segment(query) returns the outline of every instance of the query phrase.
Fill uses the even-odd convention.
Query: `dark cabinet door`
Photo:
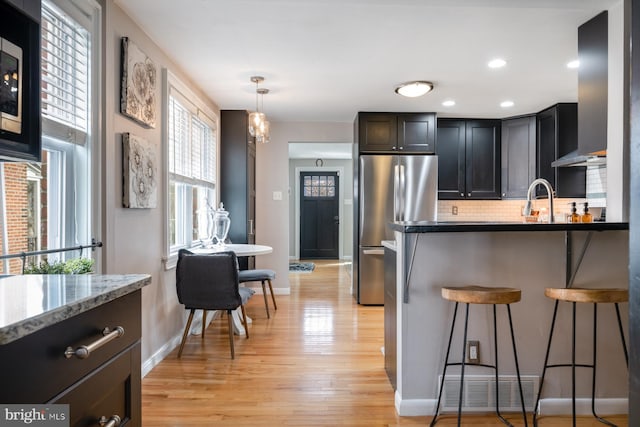
[[[500,199],[500,132],[501,128],[499,120],[465,120],[439,119],[438,124],[438,138],[437,151],[438,157],[439,199]]]
[[[359,113],[358,118],[359,145],[361,152],[382,151],[392,151],[397,150],[397,115],[388,113]]]
[[[358,114],[357,123],[357,138],[360,153],[374,152],[400,152],[434,154],[436,145],[436,113],[378,113],[364,112]]]
[[[584,198],[586,194],[586,167],[580,166],[554,168],[550,164],[559,158],[577,150],[578,146],[577,133],[577,103],[559,103],[537,114],[537,177],[547,179],[551,184],[557,197],[568,198]],[[537,195],[546,197],[545,190],[541,186],[537,190]]]
[[[254,138],[248,133],[248,112],[243,110],[221,110],[220,174],[220,200],[224,205],[231,219],[231,223],[228,236],[232,243],[255,243],[256,226],[255,222],[256,194],[255,172],[256,164],[256,150]],[[242,257],[238,260],[240,269],[254,268],[254,257]]]
[[[387,375],[394,390],[397,389],[397,319],[396,296],[396,251],[390,249],[385,247],[384,252],[384,345],[385,367]]]
[[[465,198],[465,138],[465,120],[439,119],[437,123],[438,131],[437,129],[438,141],[437,145],[438,165],[438,193],[439,199],[447,200]]]
[[[475,120],[477,121],[466,121],[466,197],[474,199],[500,199],[500,156],[501,126],[499,120]]]
[[[397,132],[398,150],[406,152],[435,153],[436,133],[436,118],[435,113],[426,113],[422,114],[419,113],[415,114],[399,114],[397,117]]]
[[[512,119],[502,120],[501,156],[502,170],[501,176],[502,198],[507,199],[517,199],[526,198],[528,187],[536,176],[536,116],[530,116]]]

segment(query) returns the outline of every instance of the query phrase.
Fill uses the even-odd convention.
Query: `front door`
[[[338,259],[339,209],[339,199],[338,188],[339,176],[337,172],[301,172],[300,177],[301,200],[300,237],[300,259],[316,258],[333,259]]]

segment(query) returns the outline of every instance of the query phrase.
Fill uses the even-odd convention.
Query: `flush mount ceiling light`
[[[395,88],[395,92],[403,96],[408,97],[418,97],[424,95],[429,92],[433,89],[433,85],[431,82],[423,81],[413,81],[404,83]]]
[[[507,100],[500,103],[500,106],[503,108],[507,108],[512,107],[514,106],[514,102],[512,101]]]
[[[249,114],[249,132],[251,136],[255,137],[257,143],[268,143],[270,139],[269,133],[270,129],[270,125],[266,118],[265,114],[261,110],[264,108],[259,108],[258,103],[258,95],[260,95],[261,107],[263,107],[263,96],[269,93],[269,90],[265,88],[259,88],[259,84],[264,81],[264,77],[260,76],[251,76],[250,81],[256,84],[256,111]]]
[[[486,64],[491,68],[500,68],[505,66],[506,65],[506,61],[504,59],[498,58],[496,58],[492,60]]]

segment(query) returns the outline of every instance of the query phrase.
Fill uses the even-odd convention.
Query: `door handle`
[[[384,255],[384,250],[382,249],[365,249],[364,251],[363,249],[363,254],[368,255]]]

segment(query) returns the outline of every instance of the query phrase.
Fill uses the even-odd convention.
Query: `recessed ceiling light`
[[[500,106],[503,108],[507,108],[515,106],[513,101],[504,101],[500,103]]]
[[[442,105],[446,107],[451,107],[455,105],[456,104],[455,101],[451,100],[447,100],[443,102],[442,101]]]
[[[433,85],[431,82],[423,81],[413,81],[411,82],[404,83],[395,88],[395,92],[403,96],[408,97],[418,97],[423,95],[429,92],[433,89]]]
[[[567,68],[574,69],[579,68],[579,60],[574,60],[567,63]]]
[[[488,64],[488,66],[491,68],[500,68],[505,66],[506,65],[506,61],[505,60],[500,58],[498,58],[491,60]]]

